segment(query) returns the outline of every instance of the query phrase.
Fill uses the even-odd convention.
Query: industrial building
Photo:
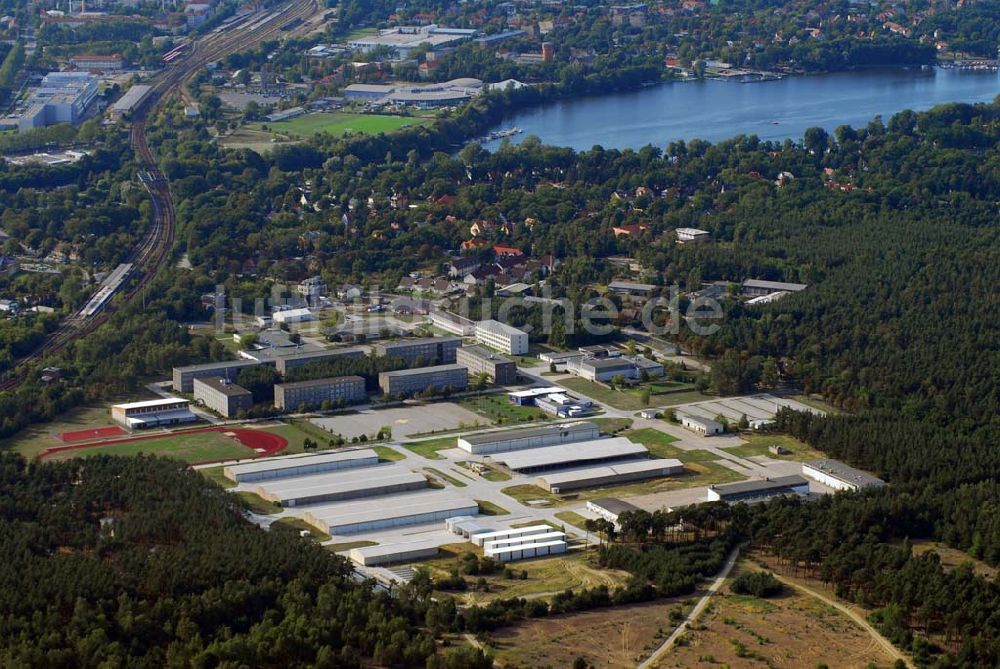
[[[315,351],[279,357],[275,358],[278,373],[284,375],[291,369],[315,363],[323,363],[340,358],[359,358],[365,355],[364,349],[355,347]]]
[[[480,455],[599,439],[600,431],[596,424],[588,422],[575,422],[556,425],[548,425],[493,432],[466,435],[458,438],[457,444],[460,449],[475,455]]]
[[[415,49],[429,48],[433,51],[442,47],[454,45],[474,37],[478,32],[472,29],[446,28],[431,24],[424,26],[402,26],[382,30],[376,35],[358,35],[346,41],[348,48],[366,52],[379,47],[393,48],[401,60],[408,60]]]
[[[286,507],[292,507],[386,495],[427,488],[427,480],[425,476],[410,471],[397,465],[384,465],[313,474],[305,476],[271,479],[260,483],[253,491],[262,498]]]
[[[51,72],[44,76],[40,86],[32,91],[28,109],[18,121],[18,132],[26,132],[36,128],[61,123],[70,123],[76,125],[83,121],[86,111],[96,97],[99,81],[98,77],[85,72]]]
[[[407,397],[429,390],[440,392],[450,388],[453,392],[466,389],[468,384],[468,373],[465,367],[455,364],[447,364],[430,367],[383,372],[379,374],[379,384],[384,394],[393,397]]]
[[[487,533],[493,531],[478,522],[478,519],[472,516],[457,516],[445,520],[445,526],[448,531],[465,538],[471,538],[473,535]]]
[[[806,496],[809,491],[809,482],[801,476],[791,475],[772,479],[751,480],[727,484],[709,486],[707,493],[707,501],[721,501],[733,504],[740,502],[751,503],[766,501],[775,497],[791,495]]]
[[[537,397],[534,402],[534,406],[552,415],[560,418],[582,416],[592,411],[592,402],[588,400],[578,400],[569,396],[564,392],[553,393],[543,397]]]
[[[725,429],[723,425],[717,421],[695,414],[678,412],[677,417],[683,427],[704,436],[709,436],[723,433]]]
[[[558,386],[533,388],[525,390],[509,393],[508,397],[512,403],[522,406],[532,406],[538,398],[544,397],[556,393],[566,393],[565,389]]]
[[[375,355],[398,357],[403,359],[410,365],[422,360],[426,364],[437,364],[441,365],[455,363],[457,351],[462,345],[462,339],[455,337],[429,337],[425,338],[403,339],[374,344]]]
[[[112,405],[111,414],[113,420],[130,430],[178,424],[197,421],[197,417],[190,411],[188,400],[177,398],[164,398],[160,399]]]
[[[523,543],[484,549],[484,556],[503,562],[527,559],[565,553],[568,547],[567,543],[563,538],[535,543]]]
[[[362,566],[375,566],[416,561],[436,557],[439,553],[439,543],[434,540],[419,540],[415,541],[385,544],[355,548],[350,550],[349,557],[355,563]]]
[[[617,498],[609,497],[604,497],[588,501],[586,506],[587,510],[602,518],[612,523],[617,527],[619,523],[619,518],[622,514],[640,511],[638,507]]]
[[[885,485],[884,481],[863,471],[856,469],[838,461],[829,459],[818,459],[802,463],[802,474],[827,486],[836,490],[856,492],[868,488],[881,487]]]
[[[206,407],[227,418],[235,417],[241,412],[249,411],[253,406],[253,397],[250,391],[228,380],[212,377],[205,377],[193,379],[193,391],[195,399],[201,401]]]
[[[565,540],[566,533],[550,528],[549,531],[528,536],[523,536],[485,541],[483,544],[484,553],[499,548],[504,548],[520,544],[533,543],[539,543],[557,540]]]
[[[538,478],[538,485],[554,494],[561,494],[571,490],[623,484],[653,478],[677,475],[684,473],[684,467],[680,460],[672,459],[649,459],[574,470],[549,473]]]
[[[391,85],[369,84],[363,84],[355,83],[347,86],[344,90],[344,98],[348,100],[366,100],[373,101],[380,100],[386,97],[394,91],[395,87]]]
[[[287,325],[314,321],[315,317],[311,310],[303,307],[303,308],[286,309],[275,311],[272,315],[272,319],[275,324],[285,324]]]
[[[777,292],[799,292],[809,287],[805,284],[749,279],[744,281],[741,287],[741,294],[746,297],[756,297],[766,295]]]
[[[489,532],[475,534],[470,537],[471,542],[477,546],[483,547],[487,542],[524,537],[541,535],[552,531],[553,527],[546,524],[535,525],[518,528],[511,528]]]
[[[382,497],[375,502],[371,500],[341,502],[313,507],[303,516],[304,520],[327,534],[346,534],[438,521],[454,516],[479,514],[478,503],[460,495],[444,491],[422,491]]]
[[[69,64],[80,70],[86,70],[90,72],[113,72],[122,70],[125,63],[123,57],[119,54],[106,55],[92,54],[77,54],[69,57]]]
[[[241,360],[214,362],[178,367],[174,367],[172,373],[174,392],[193,393],[193,379],[213,377],[230,381],[236,381],[241,370],[263,364],[274,366],[274,361]]]
[[[509,385],[515,383],[517,379],[517,368],[516,363],[481,346],[463,346],[456,351],[456,363],[467,368],[469,375],[472,376],[484,373],[495,383],[499,385]]]
[[[616,280],[608,284],[609,290],[614,293],[640,297],[650,297],[657,290],[657,286],[652,284],[636,283],[636,282]]]
[[[589,465],[603,462],[622,461],[646,456],[649,452],[643,445],[634,443],[624,437],[612,438],[520,450],[498,455],[492,458],[506,465],[509,469],[520,472],[540,471],[547,469]]]
[[[663,365],[638,355],[630,357],[625,356],[605,358],[586,358],[574,359],[567,361],[566,366],[567,371],[592,381],[608,381],[618,376],[631,380],[637,380],[641,378],[644,372],[650,378],[657,378],[663,376],[664,372]]]
[[[311,407],[318,406],[325,402],[350,404],[366,400],[365,379],[360,376],[352,375],[278,384],[274,385],[274,407],[284,411],[293,411],[303,407]]]
[[[289,477],[293,477],[358,467],[364,467],[378,464],[379,458],[373,449],[343,451],[339,450],[313,454],[303,454],[268,458],[244,464],[230,465],[223,469],[224,477],[238,483],[243,483]]]
[[[115,121],[121,120],[127,115],[132,113],[142,101],[152,88],[150,85],[141,85],[137,84],[132,86],[114,103],[110,106],[109,111],[110,118]]]
[[[529,352],[529,342],[528,333],[496,320],[485,320],[477,323],[475,330],[475,338],[480,343],[510,355],[523,355]]]
[[[711,234],[707,231],[699,229],[685,227],[676,229],[677,241],[682,244],[703,242],[711,240]]]

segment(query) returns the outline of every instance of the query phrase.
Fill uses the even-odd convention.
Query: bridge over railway
[[[307,18],[319,11],[317,0],[292,0],[279,7],[211,33],[194,43],[188,51],[173,59],[155,79],[146,94],[136,103],[132,118],[130,142],[139,166],[138,179],[149,195],[153,206],[153,220],[140,242],[132,251],[127,261],[117,268],[82,309],[66,319],[34,350],[17,361],[15,366],[0,382],[0,390],[11,390],[23,381],[34,365],[64,349],[70,342],[94,331],[108,320],[115,309],[115,298],[122,294],[126,302],[135,299],[147,287],[168,258],[174,243],[176,231],[175,203],[168,182],[158,167],[148,143],[147,128],[148,119],[161,103],[179,91],[186,81],[207,64],[276,36],[294,34],[294,30],[286,27],[304,25]]]

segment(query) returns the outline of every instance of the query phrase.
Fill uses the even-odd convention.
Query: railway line
[[[146,130],[149,116],[160,104],[183,86],[186,81],[205,65],[275,36],[288,35],[290,31],[282,29],[293,21],[299,21],[294,25],[302,25],[306,18],[319,10],[317,0],[294,0],[247,25],[235,25],[227,31],[213,32],[193,45],[186,55],[175,60],[158,77],[145,97],[139,102],[134,113],[130,134],[130,142],[139,166],[138,178],[150,196],[153,207],[153,222],[129,257],[81,310],[65,320],[35,350],[19,359],[15,367],[0,382],[0,390],[12,390],[25,379],[33,365],[63,350],[69,343],[94,331],[109,320],[115,309],[114,300],[117,295],[124,295],[124,301],[132,301],[146,289],[169,256],[176,235],[176,218],[173,198],[168,182],[158,167],[148,143]]]

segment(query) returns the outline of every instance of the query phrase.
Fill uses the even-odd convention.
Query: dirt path
[[[668,638],[645,660],[638,665],[637,669],[648,669],[656,665],[660,658],[671,649],[687,629],[702,613],[708,605],[711,599],[719,590],[729,575],[739,556],[740,547],[736,547],[731,553],[722,569],[716,577],[706,593],[687,616]]]
[[[851,608],[830,597],[810,587],[788,577],[775,573],[775,577],[782,582],[810,596],[839,611],[869,634],[875,644],[895,659],[902,660],[907,668],[912,667],[910,659],[888,640],[861,615]]]

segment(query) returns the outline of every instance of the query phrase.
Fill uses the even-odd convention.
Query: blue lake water
[[[786,78],[776,81],[744,84],[714,80],[663,84],[628,93],[575,99],[529,109],[506,120],[501,127],[521,127],[525,132],[510,139],[516,143],[533,134],[546,143],[582,150],[598,145],[608,148],[639,148],[649,143],[663,148],[669,141],[699,138],[715,142],[739,134],[755,134],[766,140],[800,139],[807,128],[817,126],[831,130],[842,124],[863,127],[877,114],[885,119],[903,109],[924,110],[945,102],[991,102],[1000,92],[1000,74],[993,72],[932,68],[895,68]],[[483,145],[492,150],[499,145],[500,139]]]

